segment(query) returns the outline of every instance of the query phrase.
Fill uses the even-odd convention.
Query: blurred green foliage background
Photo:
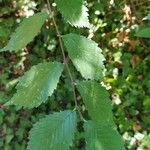
[[[59,12],[55,11],[56,19],[62,34],[74,32],[84,35],[96,41],[101,49],[102,49],[106,59],[105,63],[106,67],[104,82],[111,95],[113,107],[114,119],[121,134],[125,142],[126,149],[133,150],[150,150],[150,54],[150,39],[138,38],[135,35],[138,29],[144,26],[150,26],[149,20],[143,19],[150,11],[150,0],[107,0],[87,0],[87,6],[89,10],[91,27],[90,29],[76,29],[65,23]],[[15,86],[20,76],[32,66],[45,60],[62,60],[62,58],[56,33],[52,22],[47,20],[42,28],[41,33],[23,50],[16,53],[12,53],[6,52],[0,53],[0,150],[25,150],[28,138],[28,132],[34,123],[46,114],[48,114],[54,111],[63,110],[67,108],[73,108],[72,99],[72,94],[70,82],[66,75],[62,76],[61,80],[58,86],[58,90],[54,94],[47,102],[39,107],[32,110],[20,109],[14,106],[6,107],[3,104],[9,100],[15,92]],[[0,0],[0,48],[4,47],[8,41],[10,36],[24,17],[32,16],[33,14],[42,10],[47,10],[45,0]],[[84,149],[84,143],[81,138],[80,141],[75,143],[80,150]],[[80,77],[78,73],[75,70],[71,63],[69,64],[75,78]],[[53,9],[55,9],[55,3],[53,3]],[[78,135],[76,138],[79,139]]]

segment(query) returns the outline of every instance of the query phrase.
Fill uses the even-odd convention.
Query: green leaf
[[[100,122],[102,124],[109,123],[113,125],[114,125],[113,118],[111,103],[110,98],[109,100],[109,95],[105,88],[103,87],[98,83],[94,81],[80,81],[79,83],[78,81],[77,87],[85,104],[85,106],[88,111],[90,116],[93,121]]]
[[[144,16],[143,20],[149,20],[150,22],[150,13],[145,17]]]
[[[63,68],[63,64],[56,62],[44,62],[46,63],[41,63],[37,65],[32,67],[29,71],[25,73],[23,77],[21,78],[17,86],[17,92],[8,103],[5,104],[8,105],[13,104],[17,105],[30,108],[36,107],[40,105],[41,103],[46,101],[49,95],[50,96],[51,96],[54,90],[55,89],[56,89],[59,78],[61,75]]]
[[[0,51],[17,51],[23,48],[30,42],[31,42],[38,33],[40,30],[44,22],[48,16],[48,14],[44,12],[40,12],[42,13],[38,13],[28,18],[25,18],[16,30],[14,34],[12,34],[12,35],[7,45],[7,46],[2,49],[0,49]]]
[[[89,27],[90,23],[89,25],[88,15],[87,11],[89,10],[86,8],[84,4],[84,0],[55,0],[55,1],[57,5],[58,9],[63,16],[65,20],[71,24],[72,26],[79,27]]]
[[[29,141],[27,149],[30,150],[69,150],[69,147],[72,143],[72,141],[74,137],[74,133],[76,129],[76,113],[68,110],[59,113],[55,113],[47,116],[46,118],[42,119],[34,125],[34,126],[31,130],[29,136]]]
[[[81,96],[83,99],[86,109],[87,109],[92,121],[85,122],[85,134],[86,146],[86,150],[124,150],[123,142],[122,141],[121,137],[115,128],[115,125],[113,119],[112,111],[111,102],[109,98],[109,95],[105,88],[103,87],[98,83],[94,81],[79,81],[77,85],[78,91],[80,92]]]
[[[150,28],[148,27],[146,27],[142,29],[137,32],[136,35],[137,37],[146,38],[150,38]]]
[[[124,145],[124,144],[121,137],[117,131],[117,130],[113,128],[107,124],[105,125],[101,125],[101,124],[90,121],[86,122],[85,122],[84,126],[85,132],[86,148],[86,150],[125,150]]]
[[[103,62],[104,58],[102,54],[100,53],[102,52],[101,50],[95,42],[84,37],[76,34],[72,34],[72,33],[63,36],[63,40],[69,54],[69,56],[71,59],[76,68],[81,74],[85,79],[95,79],[97,80],[103,77],[103,71],[104,67]]]

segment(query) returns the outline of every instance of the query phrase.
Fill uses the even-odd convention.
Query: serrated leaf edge
[[[102,70],[102,73],[104,75],[104,69],[105,69],[104,61],[107,60],[104,58],[104,55],[102,54],[102,49],[100,47],[98,47],[98,44],[94,41],[91,39],[85,37],[85,36],[82,36],[82,35],[77,35],[80,36],[80,37],[85,39],[94,44],[93,45],[95,45],[95,46],[99,51],[102,57],[102,60],[101,60],[103,64],[101,70]],[[87,77],[87,76],[83,76],[78,67],[75,67],[77,71],[80,73],[86,80],[95,80],[95,78],[94,77]],[[62,37],[68,36],[67,35],[74,35],[73,33],[71,33],[64,35]],[[97,78],[96,80],[98,80]],[[76,34],[75,34],[76,35]],[[74,63],[73,63],[74,64]]]
[[[72,26],[78,28],[84,28],[85,27],[90,28],[90,25],[88,17],[89,16],[88,11],[89,11],[87,7],[86,7],[84,3],[82,5],[82,16],[84,12],[85,16],[87,22],[86,23],[81,25],[77,24],[78,23],[73,24],[68,20],[65,18],[64,17],[62,13],[61,12],[61,11],[57,6],[58,11],[61,13],[63,18],[65,21],[66,22],[70,24]],[[78,22],[77,20],[76,22]]]
[[[17,30],[23,23],[24,19],[28,19],[28,18],[24,18],[21,22],[22,23],[18,24],[18,26],[12,34],[10,35],[9,40],[15,36]],[[0,52],[6,52],[4,51],[15,52],[13,51],[17,52],[21,50],[22,49],[16,50],[11,50],[7,48],[8,46],[7,44],[4,48],[0,49]],[[45,12],[41,12],[34,14],[35,15],[28,17],[31,18],[29,17],[33,17],[33,16],[41,13],[45,13],[46,16],[46,13],[48,18],[48,14]],[[32,41],[40,32],[41,31],[37,32],[37,33],[32,40],[28,43],[27,43],[28,45],[31,41],[32,43]],[[44,19],[43,24],[45,21]],[[9,41],[8,42],[9,44]]]
[[[4,106],[14,105],[17,106],[30,109],[34,107],[35,108],[36,108],[40,105],[45,103],[47,100],[46,98],[45,101],[40,101],[40,102],[35,105],[37,106],[34,106],[34,104],[29,105],[31,106],[24,106],[17,104],[16,104],[11,100],[5,103]],[[42,65],[44,63],[39,63],[36,65],[32,66],[29,70],[25,72],[23,76],[21,78],[20,76],[20,80],[19,83],[24,75],[25,76],[30,70],[31,68],[32,70],[32,67],[35,67],[39,65]],[[55,61],[54,62],[50,62],[54,64],[55,63],[62,65],[63,68],[62,69],[63,72],[64,65],[62,63]],[[57,86],[52,90],[54,91],[50,93],[49,96],[51,96],[57,88]],[[16,90],[18,90],[17,87],[16,85]],[[18,92],[14,93],[13,97],[16,93],[17,93]],[[50,63],[48,62],[43,62],[46,63]],[[18,82],[17,86],[19,84]],[[58,82],[57,83],[58,85]]]

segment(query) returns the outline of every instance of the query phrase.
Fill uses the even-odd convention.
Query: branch
[[[84,120],[84,119],[80,110],[78,106],[75,89],[74,80],[69,67],[67,63],[67,59],[65,55],[64,46],[63,48],[63,43],[60,32],[57,25],[56,21],[52,13],[52,20],[55,27],[56,33],[58,37],[59,42],[61,51],[62,52],[63,60],[63,61],[65,65],[70,78],[71,83],[73,91],[73,95],[75,106],[75,107],[79,113],[79,115],[82,121]],[[47,5],[50,15],[52,12],[52,10],[49,0],[47,0]]]

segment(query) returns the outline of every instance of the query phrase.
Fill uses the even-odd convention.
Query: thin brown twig
[[[60,32],[57,25],[56,21],[52,13],[52,20],[55,27],[56,33],[58,37],[59,42],[61,51],[62,52],[63,60],[64,63],[68,72],[70,79],[73,91],[73,95],[75,106],[75,107],[79,113],[79,115],[82,121],[83,119],[84,121],[84,119],[80,110],[78,106],[76,95],[74,83],[73,77],[71,73],[70,69],[67,63],[67,59],[66,58],[64,49],[63,44],[63,43]],[[50,15],[52,12],[52,10],[51,5],[49,1],[50,0],[47,0],[47,5]]]

